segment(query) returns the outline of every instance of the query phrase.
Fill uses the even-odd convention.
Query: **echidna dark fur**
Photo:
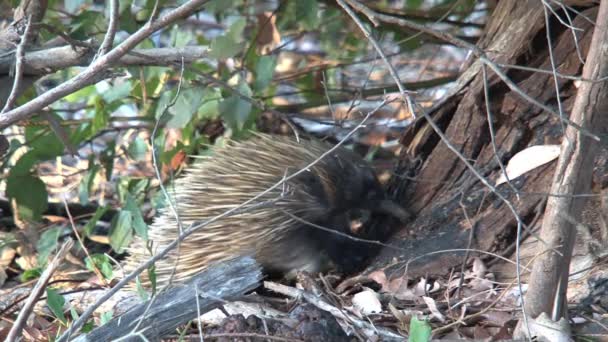
[[[261,197],[259,201],[267,204],[220,219],[197,230],[164,258],[154,264],[158,285],[164,285],[172,277],[173,282],[181,282],[204,269],[211,263],[232,258],[239,255],[253,255],[267,273],[288,275],[300,270],[318,272],[333,269],[344,272],[351,272],[360,268],[377,246],[320,229],[309,223],[363,239],[376,240],[385,238],[369,227],[373,215],[391,214],[398,216],[396,206],[391,205],[372,168],[360,156],[344,148],[338,148],[307,170]],[[213,147],[212,156],[202,157],[185,170],[185,175],[175,181],[174,202],[183,227],[188,227],[191,223],[207,220],[238,206],[317,159],[332,146],[314,139],[298,140],[289,137],[258,134],[254,137],[241,142],[231,141],[220,147]],[[163,249],[179,235],[176,217],[169,208],[163,208],[147,232],[155,252]],[[138,238],[128,248],[129,255],[123,267],[129,272],[151,256],[144,241]],[[148,284],[148,277],[146,271],[140,275],[143,284]]]

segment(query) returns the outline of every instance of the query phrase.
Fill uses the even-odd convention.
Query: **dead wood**
[[[141,341],[143,336],[147,340],[152,341],[157,340],[166,335],[174,332],[176,328],[217,307],[224,301],[228,301],[256,288],[261,284],[262,276],[261,267],[250,257],[241,257],[230,261],[218,264],[195,276],[187,282],[159,294],[152,299],[141,304],[124,314],[85,335],[80,336],[76,341],[107,341],[120,339],[126,341]]]

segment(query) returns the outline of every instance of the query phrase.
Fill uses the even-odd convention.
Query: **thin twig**
[[[100,57],[92,63],[83,71],[71,79],[40,95],[25,104],[4,113],[0,118],[0,129],[5,128],[15,123],[30,117],[46,106],[64,97],[65,96],[96,82],[111,65],[116,62],[130,51],[138,44],[153,33],[167,26],[179,19],[188,16],[209,0],[191,0],[176,8],[157,20],[149,22],[118,45],[106,54]]]
[[[564,118],[564,114],[561,96],[559,86],[559,82],[558,78],[555,74],[557,69],[553,52],[553,48],[552,44],[549,15],[547,8],[551,6],[543,5],[543,10],[545,22],[545,27],[546,39],[548,47],[548,51],[549,59],[551,66],[552,74],[554,83],[556,100],[561,124],[562,134],[565,138],[565,132],[566,126],[563,120]],[[560,17],[556,15],[558,18]]]
[[[62,196],[62,200],[72,229],[78,241],[80,246],[83,250],[90,261],[94,272],[100,281],[105,287],[108,283],[95,263],[84,243],[76,227],[73,217],[71,213],[66,199]]]
[[[402,339],[403,337],[380,327],[374,326],[368,322],[362,321],[347,314],[316,296],[310,292],[272,282],[264,281],[264,287],[269,290],[288,296],[292,298],[302,298],[319,309],[327,311],[337,318],[353,324],[358,328],[375,332],[382,336],[392,339]]]
[[[178,235],[183,232],[183,228],[176,204],[166,190],[160,172],[160,165],[159,165],[154,142],[159,125],[159,123],[170,107],[171,108],[175,104],[181,92],[183,77],[184,65],[182,60],[182,66],[179,81],[175,95],[171,101],[166,105],[158,119],[156,121],[150,138],[153,167],[156,176],[158,180],[161,191],[165,197],[172,211],[178,225]],[[148,312],[156,300],[157,296],[154,296],[149,302],[145,310],[140,319],[134,327],[130,335],[136,335],[137,331],[144,320]],[[174,267],[168,281],[162,290],[167,289],[171,284],[176,271],[177,265],[179,263],[181,252],[180,254],[181,243],[178,243],[176,249],[177,258],[176,258]],[[160,291],[156,291],[157,294]]]
[[[100,47],[98,52],[98,56],[105,55],[112,47],[116,33],[118,29],[119,25],[119,7],[118,0],[109,0],[110,6],[109,5],[110,19],[108,25],[108,29],[104,37],[104,39]]]
[[[495,158],[507,183],[519,201],[520,196],[519,191],[512,182],[510,178],[498,152],[498,147],[496,143],[496,140],[494,128],[494,122],[493,115],[491,109],[490,99],[489,84],[487,76],[487,72],[485,64],[482,67],[482,75],[485,105],[486,107],[486,113],[491,144],[492,146]]]
[[[29,15],[26,20],[26,24],[24,32],[18,45],[16,51],[16,60],[14,78],[13,85],[4,107],[0,113],[0,115],[5,113],[11,109],[15,103],[18,97],[21,86],[21,82],[23,77],[24,62],[25,56],[25,50],[32,25],[31,20],[31,15]]]
[[[60,264],[60,263],[73,245],[73,240],[69,237],[62,245],[58,252],[53,259],[47,266],[37,282],[23,307],[13,325],[7,336],[6,341],[11,342],[16,341],[21,334],[23,328],[38,299],[42,294],[52,275]]]
[[[430,27],[392,16],[378,13],[373,11],[356,0],[336,0],[340,3],[347,1],[353,8],[367,16],[374,24],[380,21],[405,27],[413,30],[417,30],[454,45],[468,50],[483,63],[490,67],[509,88],[510,90],[519,95],[526,101],[550,113],[559,117],[559,113],[552,108],[541,103],[527,94],[518,86],[502,71],[498,65],[489,58],[483,50],[475,45],[458,38],[448,33],[436,30]],[[583,134],[592,138],[597,141],[600,141],[600,137],[568,119],[564,117],[562,121],[577,129]],[[366,31],[365,27],[361,25],[362,29]],[[366,35],[369,40],[372,37]],[[385,60],[385,63],[389,62]]]

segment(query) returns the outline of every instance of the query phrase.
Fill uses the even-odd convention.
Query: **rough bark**
[[[541,250],[534,263],[526,297],[526,313],[534,318],[544,312],[556,319],[563,317],[570,262],[573,249],[576,230],[576,222],[580,222],[586,198],[578,197],[552,197],[548,199],[540,237],[549,244]],[[562,144],[560,157],[558,161],[550,193],[570,194],[590,193],[594,166],[598,143],[571,126],[566,129]],[[570,119],[591,132],[600,135],[606,135],[606,114],[608,110],[608,82],[581,82],[574,103]],[[584,79],[595,80],[608,76],[608,2],[603,1],[600,5],[590,48],[582,74]]]
[[[401,262],[388,269],[390,275],[403,276],[403,262],[427,253],[448,249],[467,248],[471,225],[475,227],[471,248],[501,254],[515,243],[517,223],[514,216],[504,203],[491,193],[439,139],[426,122],[421,119],[404,133],[402,144],[407,147],[402,157],[403,162],[396,170],[396,175],[411,174],[411,160],[423,160],[412,184],[404,189],[401,177],[395,177],[391,185],[403,204],[417,215],[416,220],[400,230],[390,243],[403,249],[385,249],[378,259],[376,265],[382,265],[395,258]],[[484,82],[481,62],[473,57],[449,95],[431,110],[431,114],[450,140],[491,183],[501,174],[490,138],[484,93]],[[542,5],[535,1],[501,1],[492,15],[484,35],[478,45],[496,63],[521,65],[551,71]],[[493,114],[498,156],[504,165],[516,153],[528,146],[542,144],[560,144],[562,135],[560,118],[524,100],[518,93],[508,88],[494,73],[488,70],[490,109]],[[513,204],[524,223],[531,224],[546,196],[537,193],[548,193],[555,165],[554,161],[511,182],[522,192],[519,200],[505,183],[497,189]],[[580,74],[582,67],[571,31],[552,17],[551,22],[552,49],[557,72],[568,75]],[[556,89],[552,74],[503,68],[508,77],[524,92],[544,105],[555,107]],[[463,261],[464,252],[432,254],[408,266],[408,276],[444,275]],[[589,47],[593,25],[584,17],[595,18],[597,7],[579,8],[583,15],[572,15],[574,26],[582,29],[577,32],[578,46],[584,57]],[[566,112],[572,108],[576,88],[572,80],[559,79],[559,93]],[[463,206],[467,212],[470,222],[463,216]]]

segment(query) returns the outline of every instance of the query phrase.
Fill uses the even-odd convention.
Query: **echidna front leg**
[[[326,271],[329,267],[329,259],[314,240],[302,232],[293,232],[276,240],[268,242],[265,246],[257,249],[256,254],[256,259],[262,266],[266,272],[273,274],[281,274],[289,279],[293,279],[297,272],[304,271],[311,273],[316,273]]]

